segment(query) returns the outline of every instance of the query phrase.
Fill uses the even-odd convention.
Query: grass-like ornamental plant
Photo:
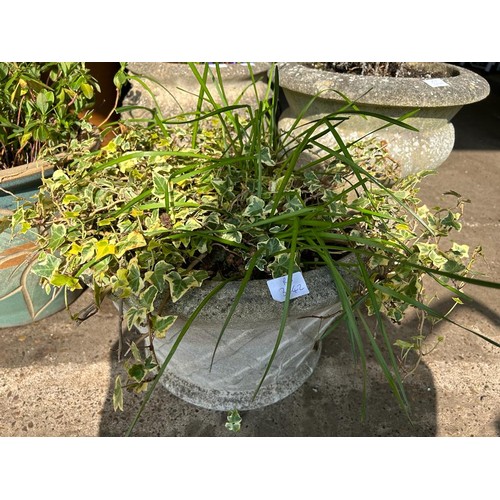
[[[241,280],[240,296],[249,280],[288,276],[280,330],[261,382],[265,379],[281,340],[291,298],[292,273],[327,266],[343,307],[337,321],[345,320],[355,356],[365,365],[364,341],[365,337],[403,410],[409,410],[394,349],[395,340],[384,326],[384,316],[400,323],[409,307],[433,317],[452,321],[429,306],[421,281],[428,275],[456,296],[457,303],[467,299],[462,290],[465,283],[496,287],[500,285],[471,277],[471,265],[478,251],[459,243],[443,244],[453,232],[460,230],[463,200],[455,193],[457,208],[431,210],[418,200],[419,181],[428,171],[404,179],[380,142],[367,138],[345,145],[335,127],[358,109],[348,102],[344,110],[288,132],[277,128],[278,92],[271,93],[271,84],[279,85],[277,72],[270,80],[268,99],[257,102],[256,107],[216,103],[205,84],[210,73],[201,74],[191,66],[202,87],[200,99],[213,103],[213,111],[160,120],[154,113],[151,121],[123,124],[122,132],[98,152],[83,151],[45,182],[36,203],[19,206],[12,223],[24,231],[39,230],[39,258],[33,269],[47,286],[79,288],[82,280],[92,286],[97,306],[106,295],[128,302],[125,315],[128,328],[139,327],[150,339],[166,336],[177,318],[164,312],[167,303],[180,301],[190,289],[202,286],[207,280],[218,282],[213,294],[231,280]],[[153,351],[143,355],[134,342],[125,365],[129,379],[116,381],[114,407],[123,408],[123,385],[138,392],[145,391],[147,400],[172,356],[159,366]],[[328,132],[335,136],[339,147],[333,150],[318,142]],[[179,335],[171,355],[199,311],[198,307]],[[389,125],[409,128],[403,121],[381,117]],[[375,316],[375,328],[369,328],[362,311]],[[304,151],[315,150],[315,156],[304,161]],[[229,310],[226,327],[239,297]],[[223,82],[219,77],[220,92],[223,97]]]

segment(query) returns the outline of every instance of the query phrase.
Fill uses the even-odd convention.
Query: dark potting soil
[[[443,71],[436,70],[432,71],[425,70],[416,66],[410,65],[404,62],[310,62],[308,63],[302,63],[306,66],[311,68],[340,73],[349,73],[364,76],[379,76],[402,77],[425,78],[441,78],[450,76]]]

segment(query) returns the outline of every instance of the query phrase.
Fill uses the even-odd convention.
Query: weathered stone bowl
[[[381,140],[385,140],[391,157],[400,164],[403,176],[429,169],[435,169],[446,160],[453,148],[455,135],[451,120],[463,106],[482,100],[489,94],[489,85],[485,79],[470,70],[446,63],[412,63],[411,65],[432,74],[437,73],[440,78],[387,77],[365,76],[314,69],[298,63],[284,63],[279,65],[280,84],[288,104],[279,121],[280,128],[288,131],[313,95],[317,97],[300,121],[300,125],[334,112],[345,106],[346,102],[337,92],[341,93],[353,101],[360,110],[374,112],[396,119],[411,111],[419,109],[415,115],[404,121],[416,128],[418,133],[394,125],[374,133]],[[371,133],[387,123],[380,119],[342,113],[349,118],[337,126],[343,142],[352,141]],[[336,142],[330,134],[320,140],[329,147],[336,147]]]
[[[276,357],[261,388],[254,399],[254,394],[264,373],[277,339],[283,304],[272,299],[265,279],[250,281],[219,344],[211,370],[210,365],[213,352],[224,322],[237,293],[240,283],[234,282],[228,284],[210,300],[186,333],[162,376],[161,382],[170,392],[184,400],[198,406],[214,410],[247,410],[265,406],[279,401],[299,388],[313,372],[320,356],[321,346],[320,338],[341,309],[339,298],[328,269],[324,267],[303,274],[310,293],[290,301],[289,315],[284,333]],[[164,314],[175,314],[179,317],[164,339],[154,339],[154,348],[159,362],[163,363],[187,319],[207,294],[216,286],[216,282],[208,282],[200,288],[191,290],[178,302],[169,306]]]

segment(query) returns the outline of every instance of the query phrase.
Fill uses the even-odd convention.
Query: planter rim
[[[325,265],[302,273],[309,290],[308,294],[293,299],[290,303],[289,316],[294,317],[313,311],[334,303],[339,303],[338,293],[329,270]],[[284,303],[273,300],[269,291],[266,279],[254,279],[247,283],[239,305],[236,309],[233,319],[247,321],[255,317],[257,310],[260,321],[266,321],[272,318],[280,317]],[[235,281],[229,283],[214,296],[210,300],[199,314],[197,319],[209,322],[219,321],[221,314],[225,317],[240,287],[241,281]],[[165,307],[164,314],[173,314],[181,318],[188,318],[203,299],[219,282],[208,279],[201,287],[190,289],[177,303],[170,303]],[[348,283],[353,284],[355,279],[345,270],[341,268],[340,272]],[[349,267],[352,263],[352,254],[342,257],[341,262]],[[129,305],[133,304],[133,300],[125,299]],[[157,299],[159,305],[162,299]]]
[[[42,176],[51,175],[55,168],[53,165],[46,161],[35,161],[33,162],[13,167],[0,171],[0,185],[3,189],[12,190],[23,183],[38,179]]]
[[[478,74],[462,67],[447,63],[410,63],[420,68],[427,67],[431,70],[439,69],[450,75],[439,79],[444,82],[444,86],[433,87],[427,83],[430,79],[410,77],[388,77],[366,76],[326,71],[307,67],[300,63],[289,62],[279,64],[280,86],[284,89],[306,95],[314,95],[321,91],[320,98],[345,103],[342,98],[335,90],[344,94],[357,104],[364,104],[381,106],[416,107],[432,107],[461,106],[482,100],[489,95],[490,89],[488,82]]]
[[[157,64],[151,66],[149,62],[128,62],[128,69],[135,74],[140,74],[146,71],[144,67],[147,67],[147,75],[162,79],[166,74],[170,77],[186,78],[194,78],[191,70],[186,62],[169,62]],[[249,74],[248,68],[246,63],[236,63],[234,64],[228,64],[224,66],[220,66],[220,70],[223,77],[244,78],[248,78]],[[255,76],[259,76],[266,75],[271,67],[271,63],[263,62],[250,63]],[[202,73],[204,64],[196,64],[197,69]],[[212,68],[215,73],[215,64]]]

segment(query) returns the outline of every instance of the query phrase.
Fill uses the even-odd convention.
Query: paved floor
[[[317,370],[297,392],[275,405],[243,414],[243,428],[239,436],[500,436],[500,350],[455,326],[442,323],[434,331],[431,340],[443,335],[445,341],[429,354],[407,380],[407,390],[413,409],[413,427],[403,416],[371,359],[368,364],[371,376],[367,389],[368,402],[366,421],[360,421],[361,381],[353,364],[344,330],[340,329],[326,340]],[[114,413],[111,402],[112,384],[117,372],[117,313],[108,301],[99,314],[77,327],[65,312],[28,326],[0,330],[0,436],[122,436],[140,404],[137,398],[126,399],[126,412]],[[497,249],[500,239],[500,83],[498,78],[491,77],[492,94],[484,101],[465,107],[455,118],[456,146],[449,158],[440,168],[438,174],[423,181],[421,196],[430,206],[450,202],[443,193],[452,189],[470,198],[460,241],[471,246],[482,245],[484,257],[476,267],[491,280],[500,281],[500,262]],[[194,407],[158,388],[133,433],[140,436],[231,436],[224,427],[226,415]],[[469,287],[468,292],[475,300],[474,304],[461,307],[454,312],[452,319],[500,342],[500,291]],[[417,319],[411,316],[393,333],[410,337],[416,333]],[[76,311],[90,301],[90,295],[84,294],[72,309]],[[447,296],[437,298],[441,307],[447,306]]]

